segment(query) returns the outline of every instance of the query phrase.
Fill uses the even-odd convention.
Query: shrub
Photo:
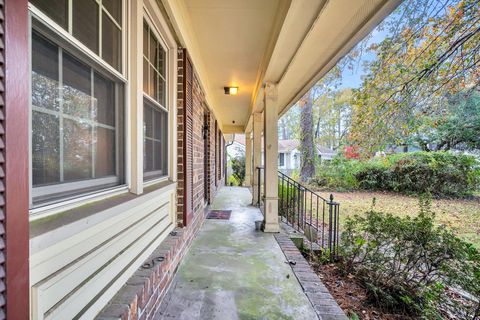
[[[316,177],[311,183],[323,188],[334,189],[342,191],[355,189],[389,191],[398,192],[406,194],[421,194],[428,193],[438,197],[460,197],[469,195],[476,191],[480,184],[480,166],[475,157],[447,152],[413,152],[392,155],[382,158],[375,158],[368,161],[349,160],[342,158],[338,158],[327,164],[323,164],[318,168]]]
[[[480,293],[480,255],[473,246],[459,239],[449,230],[434,225],[434,216],[430,209],[429,201],[422,200],[419,215],[413,218],[407,217],[403,218],[375,211],[373,207],[364,217],[357,216],[347,219],[341,238],[341,269],[346,273],[353,274],[366,288],[372,300],[381,306],[392,310],[408,312],[429,319],[442,318],[442,314],[447,312],[456,314],[460,319],[473,319],[480,309],[478,299]],[[454,291],[459,289],[464,290],[477,299],[470,299],[470,303],[460,303],[451,298]]]
[[[358,188],[358,182],[354,174],[358,171],[358,167],[362,164],[357,160],[350,160],[339,156],[328,162],[325,162],[316,168],[316,176],[312,179],[311,183],[317,186],[328,189],[335,189],[341,191],[353,190]]]
[[[479,182],[479,165],[475,158],[467,155],[459,155],[448,152],[415,152],[392,155],[383,160],[375,160],[357,172],[355,176],[358,181],[360,188],[371,190],[384,190],[404,193],[409,194],[418,194],[429,193],[436,196],[451,196],[455,197],[469,195],[477,189]]]

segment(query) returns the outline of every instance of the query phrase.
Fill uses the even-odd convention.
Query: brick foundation
[[[206,210],[201,214],[197,215],[188,228],[176,228],[172,234],[168,235],[159,247],[158,246],[145,262],[134,274],[111,300],[107,306],[99,313],[96,319],[105,320],[117,319],[128,320],[139,320],[152,319],[158,310],[159,306],[167,291],[177,270],[179,264],[190,247],[191,243],[204,221],[206,214]],[[158,261],[159,258],[163,258],[163,261]]]

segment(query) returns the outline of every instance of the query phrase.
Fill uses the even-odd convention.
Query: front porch
[[[221,220],[207,219],[184,259],[155,319],[317,319],[317,314],[334,319],[346,319],[343,314],[329,294],[322,291],[322,301],[323,309],[314,307],[305,293],[305,287],[302,280],[298,281],[282,250],[273,233],[254,232],[254,221],[263,218],[258,208],[251,206],[251,194],[247,188],[233,187],[224,187],[218,193],[210,209],[224,209],[233,210],[229,220]],[[319,285],[317,291],[324,287]],[[297,260],[300,267],[302,261]],[[308,277],[315,275],[311,273]]]

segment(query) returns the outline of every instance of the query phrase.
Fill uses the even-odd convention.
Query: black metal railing
[[[258,166],[260,167],[256,167],[256,175],[255,179],[257,184],[257,190],[256,190],[258,202],[254,204],[261,208],[263,203],[264,195],[264,176],[263,171],[264,173],[264,167],[262,166]]]
[[[290,177],[278,171],[279,199],[279,216],[284,222],[305,235],[310,242],[318,245],[323,252],[329,255],[332,259],[336,257],[338,253],[339,237],[339,226],[340,204],[333,201],[333,195],[327,200],[315,192],[304,186]]]

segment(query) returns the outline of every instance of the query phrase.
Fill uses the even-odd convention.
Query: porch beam
[[[258,179],[257,168],[261,166],[261,148],[262,126],[263,128],[262,121],[262,117],[261,113],[254,113],[253,116],[253,166],[252,170],[253,176],[252,174],[253,197],[253,204],[255,205],[259,203],[258,194],[259,183]]]
[[[265,158],[264,181],[265,199],[264,206],[265,221],[264,228],[264,232],[279,232],[278,211],[278,108],[278,94],[277,85],[272,83],[268,83],[265,85],[264,108],[264,142]]]
[[[251,183],[252,175],[252,148],[251,133],[246,131],[245,136],[245,177],[244,186],[248,187],[252,185]]]

